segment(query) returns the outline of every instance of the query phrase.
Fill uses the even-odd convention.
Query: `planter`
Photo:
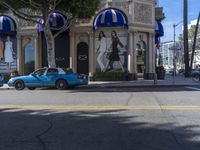
[[[156,67],[157,79],[160,80],[164,80],[165,78],[165,70],[163,66],[158,66],[160,67]]]
[[[94,77],[95,79],[95,81],[127,81],[131,79],[131,75],[129,73],[125,72],[97,72]]]

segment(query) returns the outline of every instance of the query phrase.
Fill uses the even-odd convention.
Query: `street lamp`
[[[178,23],[173,25],[174,31],[174,40],[173,53],[173,68],[174,66],[173,73],[173,83],[175,83],[176,67],[176,42],[175,38],[176,38],[175,28],[183,22],[184,21],[182,21],[178,22]]]

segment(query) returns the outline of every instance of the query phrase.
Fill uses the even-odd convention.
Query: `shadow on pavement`
[[[180,126],[176,123],[168,123],[164,124],[160,123],[141,122],[137,121],[139,116],[123,116],[121,111],[94,111],[56,112],[48,110],[37,111],[5,109],[1,109],[0,112],[0,149],[3,150],[199,150],[200,142],[194,139],[200,136],[200,134],[194,131],[195,128],[199,128],[199,126]]]

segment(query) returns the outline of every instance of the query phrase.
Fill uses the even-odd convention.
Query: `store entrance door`
[[[84,42],[80,42],[77,46],[77,73],[81,74],[85,74],[88,75],[89,73],[89,61],[88,48],[88,44]]]

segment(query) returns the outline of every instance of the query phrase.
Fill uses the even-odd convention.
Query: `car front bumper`
[[[9,87],[13,87],[14,85],[14,81],[11,79],[10,79],[7,84],[8,84]]]

